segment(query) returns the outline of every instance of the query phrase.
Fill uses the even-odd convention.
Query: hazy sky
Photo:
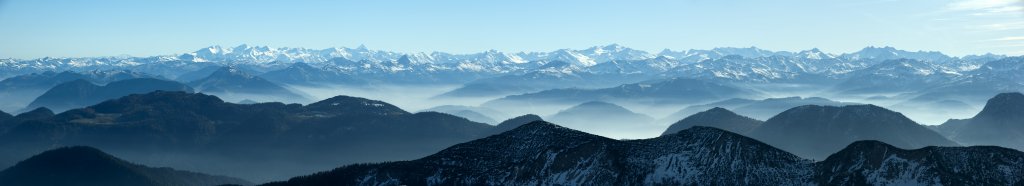
[[[178,0],[173,1],[105,0],[52,1],[46,0],[0,0],[0,58],[72,57],[125,55],[142,56],[184,53],[212,45],[233,46],[241,44],[310,48],[353,47],[363,44],[370,48],[406,52],[443,51],[457,53],[467,53],[493,49],[510,52],[527,51],[547,51],[562,48],[582,48],[613,43],[654,52],[667,48],[675,50],[755,46],[772,50],[801,50],[816,47],[831,53],[851,52],[867,46],[891,46],[907,50],[932,50],[954,55],[987,53],[1024,55],[1024,0],[860,0],[752,1],[694,0],[665,1],[537,0],[491,1],[470,0],[462,1],[278,1]]]

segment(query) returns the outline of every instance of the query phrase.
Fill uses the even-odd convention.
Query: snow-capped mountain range
[[[142,57],[107,57],[16,59],[0,59],[0,78],[45,71],[76,71],[122,69],[174,78],[186,72],[213,65],[226,66],[237,66],[260,73],[283,69],[299,62],[345,74],[356,75],[374,74],[390,77],[386,74],[398,74],[443,82],[465,82],[482,78],[541,71],[569,76],[582,73],[650,76],[650,78],[685,77],[751,82],[770,82],[823,77],[835,79],[851,72],[867,68],[885,61],[904,58],[926,62],[935,66],[923,67],[932,71],[940,68],[942,72],[959,73],[980,68],[985,62],[1007,57],[993,54],[951,57],[938,52],[923,51],[911,52],[888,47],[868,47],[858,52],[843,54],[834,54],[815,49],[796,52],[766,50],[754,47],[744,48],[716,48],[708,50],[695,50],[675,51],[666,49],[658,53],[652,53],[615,44],[581,49],[563,49],[547,52],[523,52],[513,53],[491,50],[469,54],[454,54],[442,52],[420,53],[403,53],[380,50],[372,50],[365,47],[316,49],[241,45],[234,47],[211,46],[184,54]],[[453,80],[446,77],[458,77]]]

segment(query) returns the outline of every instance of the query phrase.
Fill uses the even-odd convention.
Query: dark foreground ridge
[[[956,147],[939,147],[931,146],[923,148],[910,150],[901,149],[879,141],[868,140],[855,142],[821,162],[817,162],[815,182],[824,185],[1019,185],[1024,183],[1024,152],[1001,147],[991,146]]]
[[[0,184],[7,186],[39,186],[43,185],[56,186],[113,186],[117,185],[148,186],[204,186],[226,184],[240,184],[244,185],[252,184],[242,179],[220,176],[214,176],[198,173],[176,170],[168,168],[153,168],[135,164],[122,160],[91,147],[76,146],[74,147],[64,147],[44,152],[19,163],[14,166],[0,172]]]
[[[1024,176],[1024,153],[1009,149],[994,147],[930,147],[914,150],[904,150],[876,141],[858,141],[822,162],[814,163],[750,138],[716,128],[697,126],[672,134],[650,139],[620,141],[580,132],[542,121],[536,121],[504,133],[456,145],[435,154],[417,160],[343,166],[333,170],[266,184],[274,186],[281,185],[804,185],[808,184],[839,185],[901,184],[1004,185],[1020,184]],[[985,158],[997,160],[982,163]]]

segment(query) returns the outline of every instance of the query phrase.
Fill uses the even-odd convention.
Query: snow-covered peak
[[[898,49],[889,46],[883,47],[879,47],[869,46],[857,52],[841,55],[840,57],[852,60],[874,60],[878,61],[883,60],[898,59],[903,58],[934,62],[942,62],[950,60],[952,58],[939,52],[931,51],[922,51],[912,52]]]
[[[831,59],[836,57],[836,55],[827,53],[821,51],[817,48],[812,48],[812,49],[799,52],[796,56],[797,57],[809,59]]]
[[[592,66],[598,63],[595,60],[583,54],[573,50],[567,49],[561,49],[542,55],[544,60],[556,61],[560,61],[567,62],[574,65],[583,67]]]
[[[601,63],[613,60],[638,60],[654,58],[655,56],[645,51],[637,50],[616,44],[612,44],[604,46],[597,46],[582,50],[578,52],[591,58],[597,63]]]

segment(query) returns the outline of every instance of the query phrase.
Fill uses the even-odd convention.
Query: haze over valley
[[[204,186],[219,185],[302,186],[337,185],[1024,185],[1024,31],[1024,2],[1016,0],[712,1],[275,1],[49,1],[0,0],[0,92],[0,186]]]

